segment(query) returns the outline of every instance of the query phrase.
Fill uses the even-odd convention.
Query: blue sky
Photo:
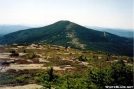
[[[77,23],[84,26],[97,26],[104,27],[115,28],[132,29],[134,24],[133,24],[134,19],[133,17],[134,13],[134,9],[133,4],[134,4],[134,0],[0,0],[0,24],[20,25],[37,26],[42,26],[54,23],[55,22],[61,20],[69,20],[69,21]]]

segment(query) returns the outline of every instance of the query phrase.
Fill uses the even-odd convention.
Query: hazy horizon
[[[98,28],[102,29],[102,28],[106,29],[119,30],[124,31],[122,30],[127,31],[133,31],[134,33],[134,29],[132,28],[133,29],[120,28],[116,28],[108,27],[94,26],[85,26],[83,27],[94,29],[100,31],[100,30],[94,28]],[[35,28],[47,26],[48,25],[30,25],[16,24],[0,24],[0,26],[12,26],[10,27],[15,26],[22,26],[31,28]],[[47,24],[49,25],[53,24],[52,22],[51,24]],[[84,25],[78,24],[82,26]],[[76,22],[76,24],[77,24],[77,23]]]
[[[69,0],[65,1],[61,0],[0,0],[0,14],[0,23],[1,25],[5,24],[6,25],[19,25],[39,27],[48,25],[61,20],[68,20],[75,23],[79,24],[83,26],[93,26],[110,28],[129,29],[133,29],[133,19],[134,21],[133,14],[134,14],[133,9],[133,0]]]

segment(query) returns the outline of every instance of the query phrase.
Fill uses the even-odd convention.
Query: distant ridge
[[[20,31],[14,32],[6,35],[1,38],[0,39],[0,44],[5,44],[22,43],[36,43],[43,42],[43,41],[49,44],[59,45],[63,45],[63,46],[67,45],[73,47],[73,48],[86,49],[101,51],[102,51],[115,54],[131,56],[133,55],[133,41],[134,40],[123,37],[120,37],[116,35],[108,33],[109,32],[102,32],[98,31],[88,28],[82,26],[72,22],[68,21],[59,21],[50,25],[38,28],[34,28]]]
[[[29,29],[30,27],[19,25],[0,25],[0,36],[2,36],[10,33],[13,32],[26,29]]]
[[[87,25],[87,28],[91,28],[99,31],[103,31],[111,33],[122,37],[133,38],[134,36],[134,30],[130,29],[122,29],[108,28],[100,27],[92,26],[88,27]]]

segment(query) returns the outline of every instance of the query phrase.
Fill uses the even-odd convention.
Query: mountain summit
[[[94,50],[103,51],[111,53],[125,55],[132,56],[133,54],[133,49],[132,51],[133,46],[133,42],[132,39],[130,39],[122,37],[116,36],[116,35],[105,32],[98,31],[84,27],[75,23],[68,21],[59,21],[50,25],[38,28],[35,28],[23,30],[11,33],[4,36],[0,39],[0,44],[5,44],[22,43],[31,43],[40,42],[44,41],[49,44],[60,45],[67,45],[76,48],[87,49]]]

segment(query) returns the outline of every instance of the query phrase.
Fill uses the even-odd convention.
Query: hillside
[[[89,29],[84,27],[69,21],[59,21],[55,23],[44,27],[28,29],[27,30],[23,30],[11,33],[6,35],[1,38],[0,39],[0,44],[5,44],[22,43],[33,43],[44,42],[50,44],[57,45],[61,45],[66,46],[64,45],[70,46],[74,48],[87,49],[94,50],[103,51],[114,54],[117,54],[131,56],[133,55],[133,43],[132,39],[130,39],[123,37],[116,36],[116,35],[105,32],[95,31],[97,30]]]

